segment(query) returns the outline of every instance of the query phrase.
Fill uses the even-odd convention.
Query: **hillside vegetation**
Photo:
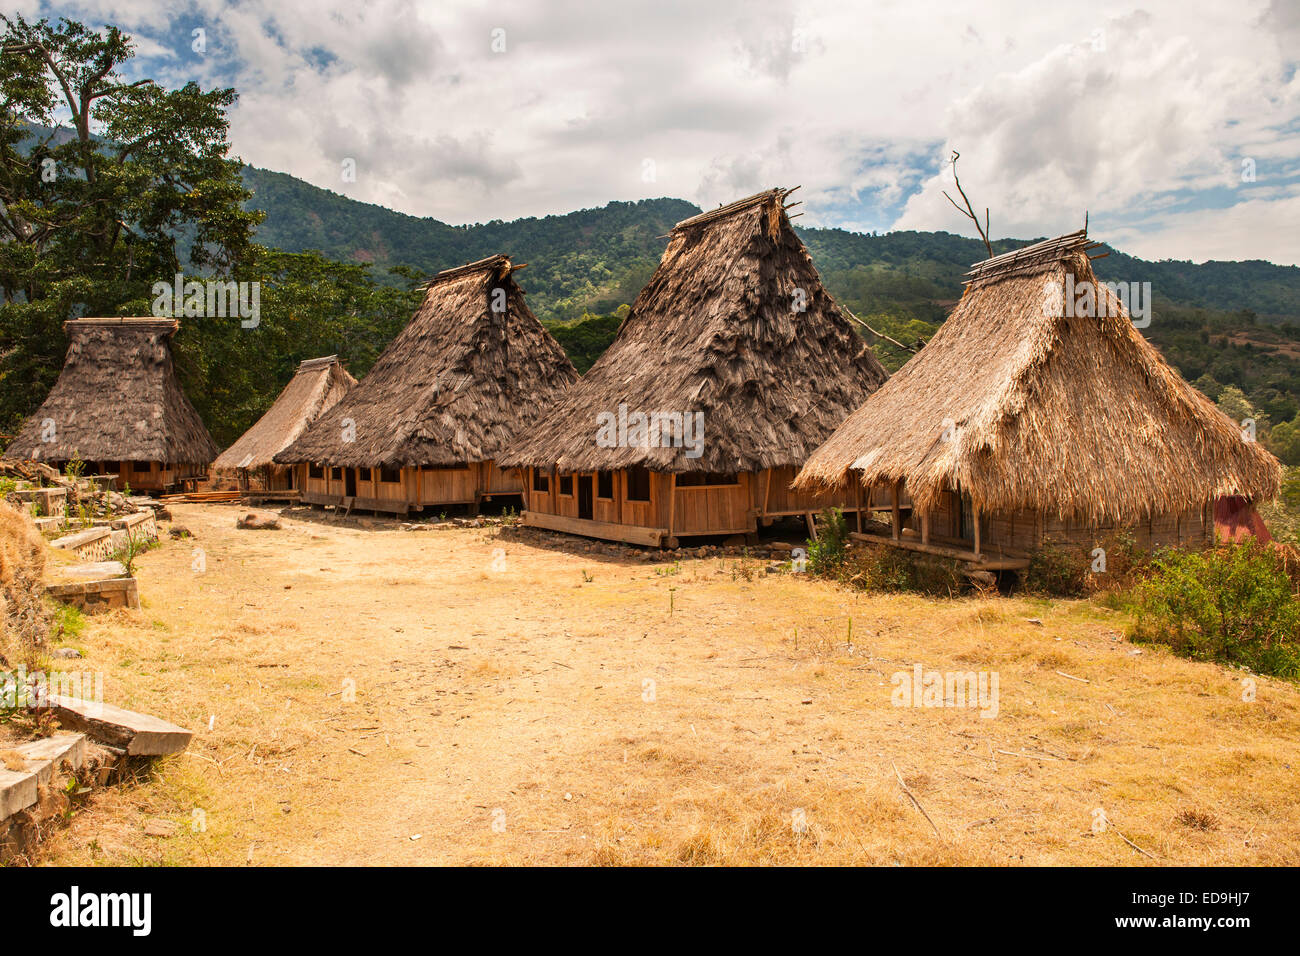
[[[408,282],[410,273],[395,276],[386,270],[401,265],[423,275],[505,250],[530,268],[521,276],[532,309],[551,329],[581,373],[586,371],[614,338],[627,309],[654,270],[673,224],[700,211],[696,206],[675,198],[620,202],[563,215],[455,226],[352,200],[281,173],[245,167],[243,179],[254,195],[247,205],[266,213],[257,235],[260,243],[294,253],[314,249],[331,259],[371,266],[376,282],[393,286]],[[1194,263],[1170,260],[1146,261],[1103,246],[1094,267],[1103,281],[1150,282],[1154,301],[1148,335],[1181,374],[1217,402],[1228,391],[1232,413],[1255,419],[1258,435],[1289,464],[1300,463],[1300,268],[1258,261]],[[799,230],[829,290],[842,302],[878,330],[914,348],[930,338],[961,296],[963,274],[986,253],[981,242],[948,233],[905,231],[879,235],[815,228]],[[892,372],[912,354],[881,340],[874,343],[880,359]],[[1034,239],[997,239],[994,253],[1008,252]]]

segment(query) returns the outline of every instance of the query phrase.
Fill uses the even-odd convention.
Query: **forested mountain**
[[[321,189],[286,174],[245,167],[244,180],[255,196],[248,206],[267,212],[258,232],[258,242],[287,251],[317,250],[334,260],[375,265],[377,276],[390,266],[406,265],[426,274],[505,251],[529,269],[519,276],[528,292],[530,306],[544,320],[578,318],[586,311],[602,314],[632,300],[657,265],[665,244],[664,237],[675,223],[700,211],[682,200],[664,199],[609,203],[605,207],[552,216],[454,226],[429,218],[412,217]]]
[[[371,265],[379,282],[407,281],[389,276],[386,268],[405,264],[424,274],[505,250],[530,267],[520,276],[532,308],[553,330],[582,372],[591,365],[618,330],[620,306],[630,304],[657,264],[672,224],[700,210],[676,198],[621,202],[562,215],[456,226],[356,201],[287,175],[246,167],[243,178],[255,195],[249,205],[267,213],[257,235],[260,243],[289,251],[318,250],[331,259]],[[1300,400],[1300,268],[1258,261],[1224,262],[1146,261],[1106,247],[1094,266],[1103,280],[1151,283],[1154,300],[1153,320],[1146,333],[1190,381],[1198,381],[1215,399],[1225,385],[1240,388],[1274,423],[1294,418]],[[963,273],[986,254],[980,241],[942,232],[898,232],[876,235],[812,228],[799,230],[830,291],[874,327],[908,344],[928,339],[961,295]],[[909,355],[881,341],[876,347],[887,366],[896,370]],[[1041,237],[995,240],[994,252],[1008,251]]]

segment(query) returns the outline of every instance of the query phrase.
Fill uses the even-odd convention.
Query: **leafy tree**
[[[134,55],[132,40],[113,26],[98,32],[72,20],[29,22],[21,16],[0,16],[5,28],[0,73],[0,237],[0,426],[12,426],[39,403],[60,369],[65,345],[61,322],[76,315],[144,314],[152,285],[188,269],[217,274],[230,272],[248,253],[260,213],[242,208],[249,194],[242,184],[240,162],[229,157],[227,109],[235,100],[234,89],[203,91],[194,83],[169,91],[150,80],[124,81],[119,68]]]
[[[175,344],[178,369],[189,396],[218,444],[230,444],[270,406],[301,360],[336,353],[354,377],[361,378],[392,339],[411,318],[422,296],[415,288],[416,275],[408,270],[396,270],[400,286],[380,284],[367,266],[334,262],[316,253],[287,253],[255,246],[234,277],[260,283],[260,324],[245,330],[238,321],[194,320],[183,323]]]
[[[1225,387],[1215,379],[1211,374],[1207,372],[1198,377],[1192,384],[1212,401],[1217,402]]]
[[[1240,424],[1252,419],[1255,423],[1257,437],[1263,437],[1268,431],[1266,416],[1262,416],[1252,405],[1244,393],[1238,388],[1234,386],[1227,386],[1223,390],[1217,403],[1218,408],[1231,419]]]
[[[1300,465],[1300,415],[1291,421],[1278,423],[1271,429],[1266,443],[1267,448],[1283,463],[1290,466]],[[1291,507],[1300,507],[1299,500]]]

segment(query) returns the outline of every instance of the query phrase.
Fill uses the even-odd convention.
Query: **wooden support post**
[[[921,536],[922,544],[928,545],[930,537],[930,517],[928,508],[921,511]]]
[[[850,478],[853,482],[855,492],[856,522],[857,531],[861,533],[863,529],[862,510],[862,485],[861,481],[852,479],[852,474],[850,471]]]
[[[978,505],[972,501],[972,519],[974,531],[974,546],[973,551],[977,559],[981,556],[981,542],[980,511]]]
[[[766,517],[770,496],[770,488],[772,476],[772,468],[767,468],[765,474],[764,497],[761,512],[762,516]]]
[[[668,529],[670,538],[675,536],[675,506],[677,475],[675,472],[670,474],[669,503]]]
[[[900,481],[895,481],[891,488],[891,514],[892,536],[895,541],[900,540],[901,534],[900,487]]]

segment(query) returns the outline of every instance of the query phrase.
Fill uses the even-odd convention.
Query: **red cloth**
[[[1217,541],[1223,542],[1227,541],[1238,542],[1249,536],[1253,536],[1263,545],[1271,542],[1271,535],[1254,507],[1242,496],[1224,496],[1216,500],[1214,511],[1214,521]]]

